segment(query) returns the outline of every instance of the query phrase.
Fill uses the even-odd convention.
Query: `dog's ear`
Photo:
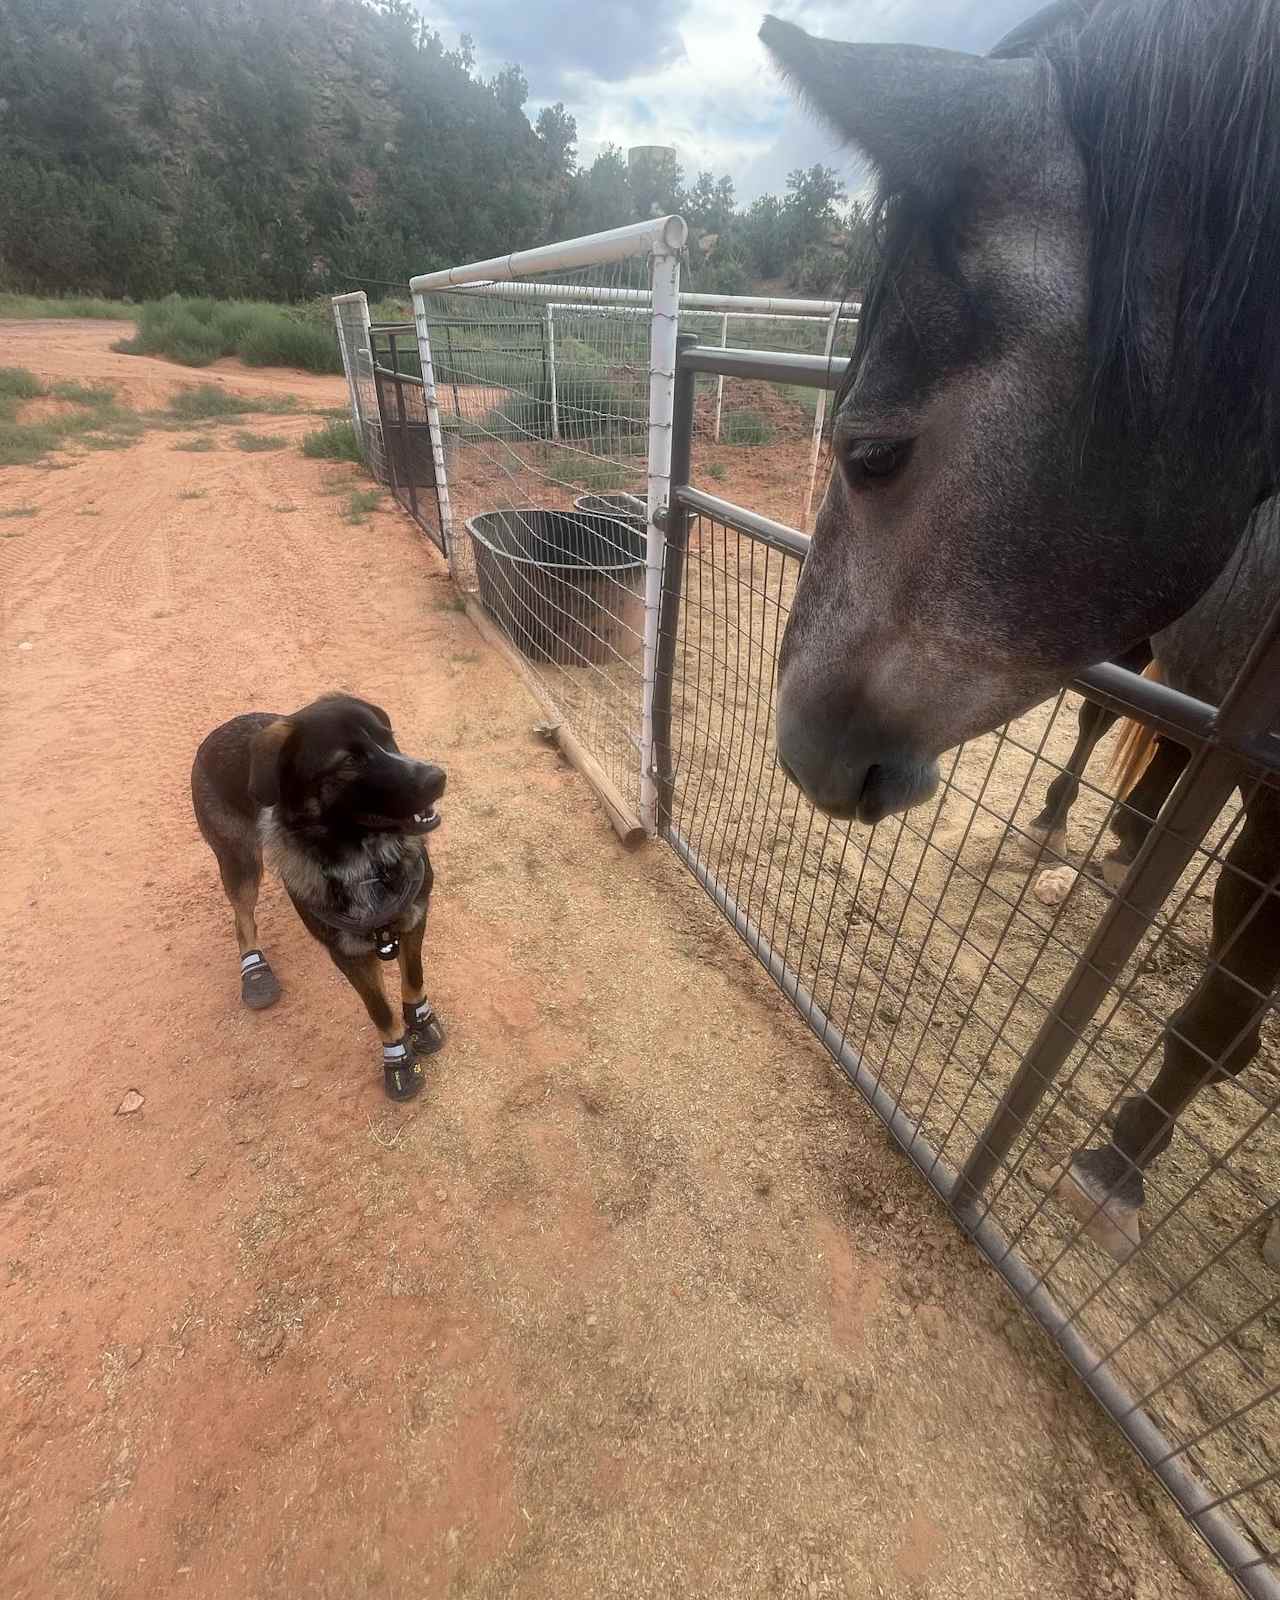
[[[392,725],[389,716],[385,710],[376,704],[366,701],[365,704],[378,720],[389,732],[392,731]]]
[[[280,797],[280,759],[284,744],[293,729],[293,725],[288,719],[278,719],[261,730],[252,740],[250,748],[250,770],[248,786],[250,798],[260,806],[276,805]]]

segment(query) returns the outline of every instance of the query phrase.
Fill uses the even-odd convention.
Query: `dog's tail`
[[[1158,735],[1149,725],[1132,719],[1124,719],[1107,770],[1107,777],[1112,784],[1117,800],[1123,800],[1129,795],[1149,764],[1155,751]],[[1143,676],[1155,682],[1164,682],[1163,676],[1159,663],[1153,660],[1144,670]]]

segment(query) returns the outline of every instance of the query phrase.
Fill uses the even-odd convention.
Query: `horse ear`
[[[786,80],[810,106],[871,161],[890,187],[908,186],[935,192],[965,174],[989,169],[1003,178],[1037,140],[1028,137],[1040,124],[1045,94],[1040,63],[1030,59],[994,59],[920,46],[846,43],[813,37],[795,25],[768,16],[759,35]]]
[[[280,796],[280,759],[285,741],[293,730],[293,725],[288,719],[278,719],[262,729],[253,739],[250,746],[250,768],[248,784],[249,797],[259,806],[270,806],[278,803]]]

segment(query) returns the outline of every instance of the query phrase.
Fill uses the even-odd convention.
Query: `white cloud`
[[[580,159],[588,164],[606,144],[673,144],[687,176],[704,169],[732,175],[741,201],[784,189],[788,171],[820,162],[837,168],[853,192],[865,184],[864,166],[831,132],[798,108],[774,75],[756,34],[767,4],[746,7],[738,0],[607,0],[590,10],[562,0],[421,0],[422,9],[452,42],[463,32],[473,33],[482,71],[494,71],[514,56],[530,78],[532,111],[559,98],[578,121]],[[1034,0],[864,0],[857,8],[824,0],[772,0],[779,10],[815,33],[851,40],[902,40],[981,52],[1034,7]],[[643,58],[629,74],[617,52],[621,47]],[[637,18],[651,18],[650,30],[636,29]],[[508,3],[510,26],[501,24]]]

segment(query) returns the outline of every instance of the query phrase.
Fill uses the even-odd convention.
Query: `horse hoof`
[[[1112,853],[1108,853],[1101,862],[1102,877],[1106,885],[1113,890],[1120,889],[1127,877],[1132,862]]]
[[[1055,1195],[1065,1210],[1080,1223],[1084,1234],[1119,1262],[1127,1261],[1141,1245],[1139,1218],[1145,1196],[1142,1176],[1113,1146],[1106,1149],[1078,1151],[1055,1187]]]
[[[1018,843],[1022,853],[1031,859],[1038,859],[1047,851],[1061,856],[1065,854],[1067,843],[1066,826],[1050,827],[1037,823],[1031,823],[1026,828],[1024,833],[1018,835]]]

